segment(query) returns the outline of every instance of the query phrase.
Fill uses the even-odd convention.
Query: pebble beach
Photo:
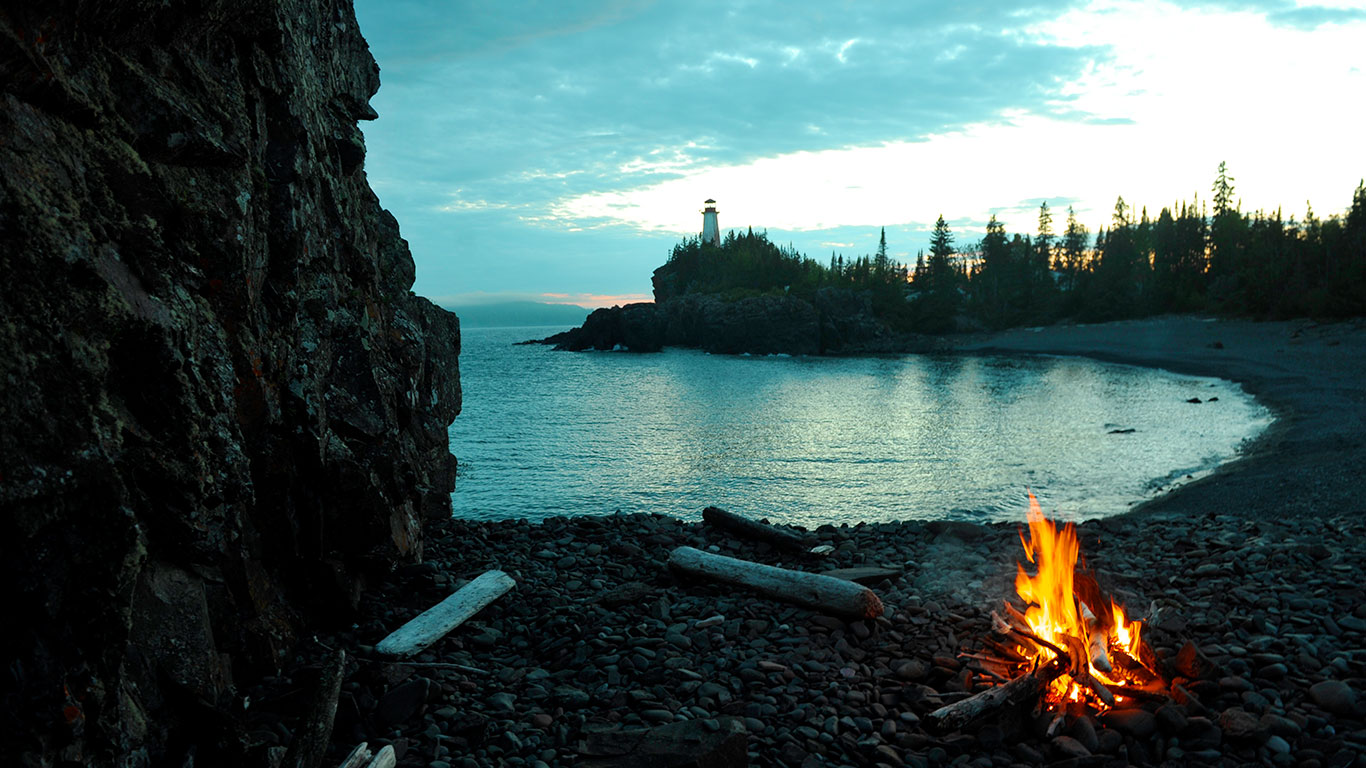
[[[961,340],[962,352],[1076,354],[1237,381],[1277,413],[1278,421],[1241,459],[1120,516],[1079,524],[1080,550],[1103,588],[1150,626],[1147,638],[1160,660],[1187,680],[1182,700],[1129,701],[1102,715],[1080,707],[989,719],[946,734],[925,727],[927,713],[995,685],[961,654],[978,652],[991,630],[990,612],[1012,595],[1016,563],[1023,557],[1018,526],[919,521],[822,527],[808,534],[834,549],[826,558],[790,553],[704,525],[665,516],[622,515],[493,522],[446,521],[428,528],[424,563],[400,567],[367,593],[355,625],[304,641],[293,671],[261,685],[248,716],[258,749],[287,744],[322,658],[332,648],[349,654],[328,759],[335,766],[362,740],[373,750],[389,744],[402,766],[571,765],[975,766],[1060,765],[1366,766],[1366,522],[1361,497],[1366,376],[1366,329],[1362,324],[1260,323],[1168,317],[1125,323],[1028,329]],[[669,572],[666,558],[679,545],[809,572],[868,566],[885,569],[868,583],[887,608],[877,619],[848,620]],[[406,661],[381,659],[372,647],[388,633],[488,569],[504,570],[517,587],[427,650]],[[1198,650],[1198,666],[1176,660],[1187,644]]]

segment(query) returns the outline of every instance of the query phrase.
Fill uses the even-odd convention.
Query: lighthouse
[[[715,199],[706,199],[703,211],[703,227],[701,237],[702,243],[719,247],[721,243],[715,203]]]

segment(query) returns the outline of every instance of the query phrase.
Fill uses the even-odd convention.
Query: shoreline
[[[695,754],[713,733],[727,734],[731,750],[742,744],[750,766],[1061,765],[1366,766],[1366,563],[1360,555],[1366,528],[1360,502],[1340,504],[1364,475],[1332,475],[1361,460],[1360,418],[1366,407],[1351,376],[1365,364],[1363,325],[1207,324],[1190,317],[1014,332],[964,341],[963,352],[1086,354],[1239,381],[1283,415],[1249,456],[1129,512],[1077,524],[1080,547],[1101,586],[1146,623],[1145,638],[1174,667],[1188,642],[1209,661],[1184,684],[1189,700],[1127,704],[1118,716],[1081,712],[1003,720],[944,734],[924,729],[921,720],[938,707],[995,685],[971,669],[991,630],[991,611],[1010,595],[1021,551],[1018,525],[917,521],[820,527],[812,535],[835,550],[824,560],[785,554],[705,525],[660,515],[618,515],[489,522],[446,520],[429,527],[427,563],[399,567],[366,594],[355,625],[318,636],[300,649],[299,671],[251,693],[253,727],[266,743],[293,717],[285,703],[311,678],[329,647],[351,654],[328,757],[335,764],[360,741],[395,747],[400,767],[640,765],[601,751],[608,742],[655,740],[668,728],[683,733],[693,764],[740,765]],[[872,566],[891,571],[870,585],[887,607],[878,619],[847,621],[726,587],[679,578],[666,568],[667,555],[679,545],[809,571]],[[494,567],[511,575],[517,587],[408,663],[375,657],[372,644],[469,580]],[[1214,339],[1231,353],[1210,363],[1202,359]],[[1304,495],[1278,499],[1284,488]]]
[[[1016,329],[964,340],[954,347],[960,353],[1075,355],[1233,381],[1273,412],[1275,420],[1237,460],[1224,463],[1206,476],[1181,485],[1124,513],[1172,516],[1243,504],[1246,513],[1258,515],[1304,514],[1325,506],[1346,511],[1361,511],[1366,489],[1366,446],[1366,326],[1361,320],[1325,324],[1305,320],[1268,322],[1210,319],[1188,316],[1160,317],[1093,325],[1062,325],[1033,329]],[[1281,502],[1253,491],[1254,483],[1277,487]]]

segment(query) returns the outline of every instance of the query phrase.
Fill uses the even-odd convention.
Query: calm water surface
[[[928,356],[853,358],[715,356],[687,349],[653,354],[555,352],[544,346],[512,346],[513,342],[547,335],[559,328],[465,329],[461,364],[465,406],[449,432],[460,466],[453,502],[456,516],[482,520],[642,511],[695,519],[706,505],[811,527],[825,523],[944,518],[978,521],[1022,519],[1025,486],[1033,488],[1048,512],[1069,520],[1115,515],[1186,477],[1214,469],[1270,424],[1272,414],[1231,382],[1075,358]]]

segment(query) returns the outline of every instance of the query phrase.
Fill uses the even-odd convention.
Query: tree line
[[[828,265],[771,242],[765,232],[729,233],[718,248],[689,237],[674,247],[667,263],[654,274],[656,301],[691,292],[717,293],[731,297],[781,292],[808,298],[829,285],[870,293],[875,312],[899,331],[943,332],[972,327],[997,328],[1048,323],[1062,319],[1095,322],[1170,312],[1209,312],[1270,318],[1309,316],[1330,318],[1366,315],[1366,182],[1358,184],[1347,212],[1320,218],[1310,208],[1300,220],[1276,212],[1243,212],[1226,165],[1220,163],[1209,201],[1183,201],[1162,209],[1155,218],[1117,198],[1109,226],[1092,235],[1070,208],[1059,232],[1047,201],[1040,205],[1035,233],[1011,235],[993,215],[981,239],[960,246],[942,215],[936,221],[927,253],[919,253],[913,268],[889,258],[884,228],[875,254],[851,259],[832,253]]]

